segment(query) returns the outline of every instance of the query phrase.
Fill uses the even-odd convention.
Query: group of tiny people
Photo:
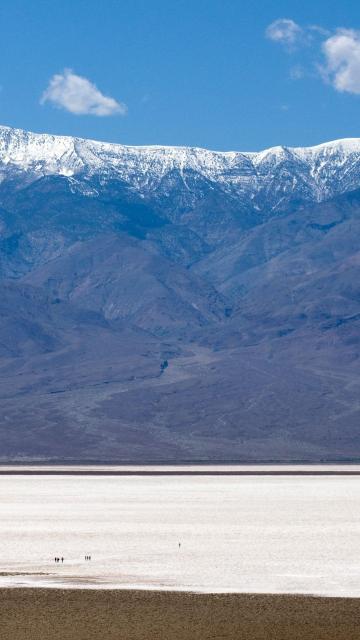
[[[64,557],[55,557],[54,560],[55,563],[63,563],[64,561]],[[85,557],[85,561],[91,561],[91,555],[86,555]]]
[[[64,557],[55,557],[54,560],[55,563],[63,563],[64,561]],[[85,555],[85,561],[91,561],[91,555]],[[181,548],[181,544],[179,541],[178,545],[179,549]]]

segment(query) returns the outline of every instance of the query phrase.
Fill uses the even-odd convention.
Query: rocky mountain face
[[[257,153],[215,152],[195,148],[133,147],[0,128],[0,460],[16,459],[169,461],[222,460],[342,460],[360,459],[360,250],[360,139],[342,140],[307,149],[278,147]]]

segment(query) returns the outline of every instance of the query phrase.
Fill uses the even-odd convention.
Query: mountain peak
[[[282,197],[310,200],[320,200],[357,187],[360,170],[360,139],[353,138],[337,140],[310,147],[297,147],[277,146],[257,152],[213,151],[197,147],[145,146],[131,146],[72,137],[29,132],[4,126],[0,126],[0,175],[2,180],[25,173],[27,182],[45,175],[61,175],[79,179],[96,175],[106,180],[110,177],[121,180],[143,197],[162,189],[165,176],[178,175],[183,187],[189,191],[188,176],[193,174],[208,182],[215,183],[224,191],[245,198],[253,198],[265,189],[272,207]],[[273,203],[268,191],[276,179],[276,199]],[[177,186],[172,177],[170,183]]]
[[[146,152],[162,152],[166,154],[191,155],[208,154],[213,155],[230,157],[243,156],[254,158],[269,155],[281,156],[287,153],[295,153],[301,155],[315,155],[326,150],[340,150],[344,152],[360,152],[360,138],[350,138],[336,139],[315,145],[302,147],[293,147],[285,145],[278,145],[257,151],[225,150],[213,150],[202,147],[180,145],[180,146],[156,144],[150,145],[128,145],[83,138],[76,136],[60,135],[45,133],[37,133],[0,124],[0,138],[4,137],[27,140],[35,142],[39,145],[44,144],[49,141],[56,143],[68,144],[75,143],[85,144],[99,149],[128,150],[138,151],[139,153]]]

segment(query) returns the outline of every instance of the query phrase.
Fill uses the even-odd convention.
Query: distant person
[[[179,548],[179,550],[181,546],[181,542],[178,543]]]
[[[64,562],[64,558],[62,556],[61,560],[62,564]]]

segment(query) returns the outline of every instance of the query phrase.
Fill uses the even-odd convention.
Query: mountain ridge
[[[282,146],[256,154],[258,164],[242,153],[152,148],[138,148],[61,138],[0,128],[0,459],[107,460],[288,460],[360,459],[360,251],[360,139],[323,144],[295,154]]]
[[[345,139],[305,148],[275,147],[259,152],[214,151],[193,147],[142,146],[136,147],[89,140],[67,136],[54,136],[47,134],[33,134],[20,129],[0,128],[0,178],[3,182],[14,181],[31,183],[45,176],[61,176],[69,179],[72,189],[90,197],[96,197],[113,180],[121,181],[134,194],[163,208],[165,198],[171,199],[169,210],[173,210],[173,217],[181,216],[210,195],[214,190],[235,201],[235,208],[247,209],[264,216],[275,210],[281,211],[301,203],[318,202],[357,188],[360,177],[360,139]]]
[[[325,148],[340,147],[348,147],[354,150],[360,149],[360,138],[351,137],[334,139],[313,145],[303,146],[276,145],[255,151],[233,150],[215,150],[204,147],[189,145],[163,145],[159,144],[137,145],[133,145],[103,141],[93,138],[85,138],[77,136],[55,134],[40,132],[35,132],[7,125],[0,125],[0,133],[11,133],[15,134],[28,135],[35,138],[49,138],[53,140],[58,140],[84,142],[88,142],[97,145],[139,150],[146,149],[152,149],[157,150],[161,149],[178,150],[193,150],[202,151],[213,154],[226,155],[238,155],[254,156],[263,155],[273,151],[287,150],[297,152],[301,154],[310,155]]]

